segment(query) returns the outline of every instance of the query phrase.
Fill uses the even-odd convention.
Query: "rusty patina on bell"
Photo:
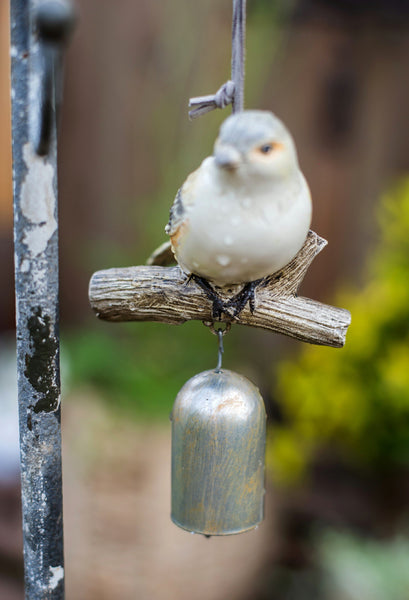
[[[240,533],[253,528],[263,519],[265,438],[266,418],[263,400],[257,388],[247,378],[225,369],[217,371],[211,370],[200,373],[189,380],[178,393],[172,412],[172,508],[171,517],[174,523],[186,530],[207,535],[226,535]]]

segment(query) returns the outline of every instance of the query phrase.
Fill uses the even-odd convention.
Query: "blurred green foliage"
[[[309,461],[320,446],[330,446],[355,462],[380,469],[409,463],[409,180],[405,180],[382,199],[378,211],[380,239],[369,260],[367,282],[363,288],[340,293],[335,304],[348,308],[352,314],[352,321],[345,346],[342,350],[320,347],[306,347],[298,360],[285,362],[279,367],[277,393],[284,410],[284,425],[272,428],[269,448],[269,457],[275,479],[284,482],[296,481],[305,471]]]
[[[327,591],[324,597],[340,600],[397,600],[407,600],[409,587],[409,540],[402,536],[389,540],[376,541],[343,532],[327,530],[317,537],[314,545],[321,567],[325,574],[324,584]]]

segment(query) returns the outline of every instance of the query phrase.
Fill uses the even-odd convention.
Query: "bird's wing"
[[[182,232],[182,227],[186,220],[187,207],[194,203],[195,193],[195,184],[199,169],[190,174],[182,186],[178,191],[170,210],[170,215],[168,223],[165,228],[165,233],[169,235],[171,240],[164,243],[152,253],[147,262],[148,265],[153,265],[166,266],[175,261],[173,252],[177,243],[178,238]]]
[[[176,195],[175,199],[170,210],[170,214],[168,223],[165,228],[165,232],[171,237],[175,234],[184,221],[185,215],[185,209],[182,197],[182,193],[183,185],[178,191]]]
[[[165,228],[165,232],[172,238],[177,232],[186,219],[187,208],[195,202],[195,189],[200,167],[189,175],[184,183],[178,191],[170,211],[169,221]]]
[[[147,265],[152,266],[168,266],[176,262],[171,248],[171,244],[170,240],[163,243],[151,254],[146,263]]]

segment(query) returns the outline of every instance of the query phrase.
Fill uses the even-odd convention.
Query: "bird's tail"
[[[151,254],[146,263],[147,265],[152,266],[168,266],[176,262],[173,254],[170,241],[167,241],[162,244]]]

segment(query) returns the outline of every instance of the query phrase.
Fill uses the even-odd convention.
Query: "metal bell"
[[[172,522],[186,530],[207,535],[226,535],[239,533],[254,528],[263,519],[264,491],[264,466],[266,415],[263,400],[256,386],[243,376],[228,370],[205,371],[191,378],[178,393],[172,412]]]

